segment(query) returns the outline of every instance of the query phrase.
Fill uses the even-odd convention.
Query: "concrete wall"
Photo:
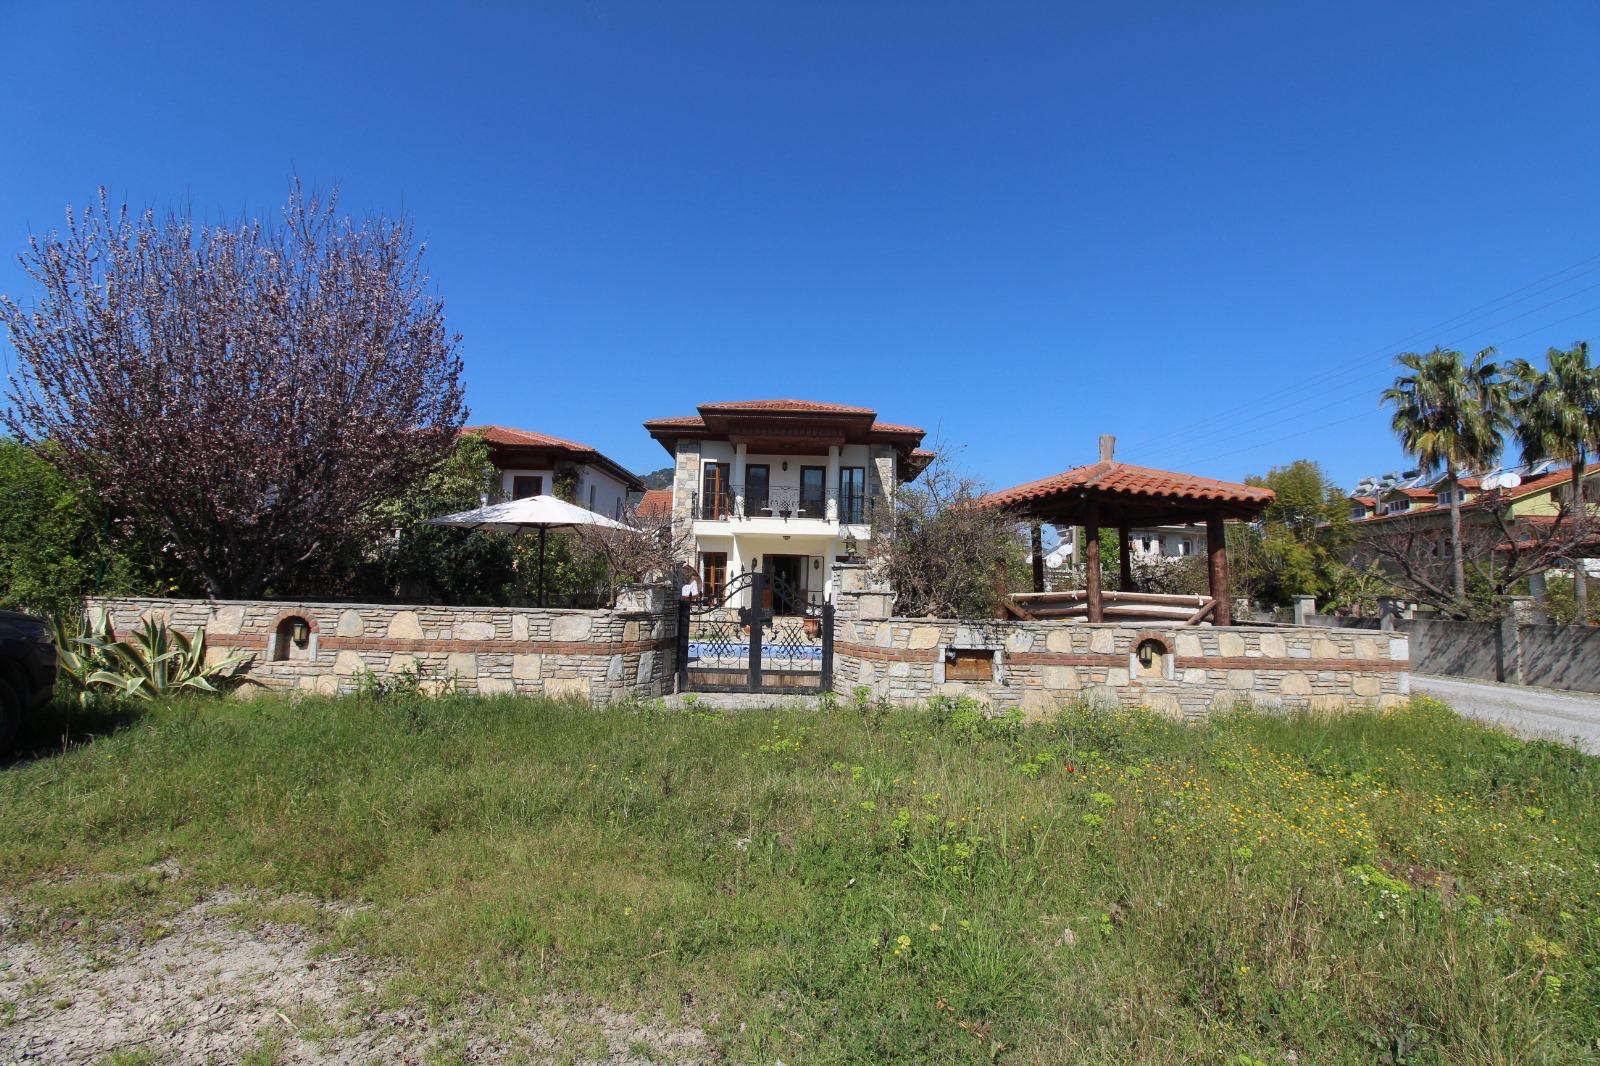
[[[1395,632],[1409,634],[1412,668],[1415,673],[1497,682],[1517,683],[1572,691],[1600,692],[1600,627],[1518,624],[1512,621],[1482,623],[1436,619],[1396,619],[1392,622]],[[1378,630],[1380,623],[1377,619],[1346,619],[1317,616],[1313,624],[1350,629]]]
[[[629,695],[656,696],[672,691],[677,620],[675,599],[658,589],[629,589],[616,610],[570,610],[125,598],[92,598],[88,602],[90,613],[108,612],[117,631],[127,634],[151,614],[186,632],[204,625],[208,644],[219,655],[246,650],[256,655],[250,675],[272,689],[335,693],[356,691],[365,673],[394,678],[409,669],[422,672],[430,689],[493,694],[514,692],[609,702]],[[312,634],[303,647],[287,639],[287,622],[304,618]]]
[[[912,703],[940,695],[972,697],[997,708],[1017,707],[1030,714],[1045,714],[1065,701],[1088,698],[1147,706],[1172,717],[1197,718],[1244,700],[1268,706],[1334,708],[1353,701],[1390,706],[1409,693],[1409,650],[1406,635],[1304,627],[1184,627],[1168,624],[1086,624],[1070,621],[968,621],[891,617],[892,595],[872,583],[865,567],[841,564],[836,568],[835,689],[845,694],[860,684],[897,703]],[[978,681],[951,680],[946,657],[963,649],[993,652],[990,676]],[[1158,650],[1148,668],[1141,663],[1136,650],[1147,640]]]
[[[1395,622],[1398,631],[1401,627],[1411,637],[1413,652],[1413,667],[1415,672],[1493,681],[1501,680],[1501,626],[1496,623],[1459,622],[1429,619],[1401,620]]]

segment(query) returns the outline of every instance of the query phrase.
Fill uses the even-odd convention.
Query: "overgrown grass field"
[[[389,993],[445,1008],[470,997],[517,1003],[555,991],[623,1008],[661,1009],[704,1026],[728,1061],[875,1062],[1429,1063],[1596,1062],[1600,1040],[1600,762],[1553,743],[1521,741],[1465,722],[1424,699],[1398,712],[1321,718],[1231,714],[1192,728],[1129,712],[1073,708],[1051,723],[1026,726],[947,703],[913,713],[853,702],[737,714],[641,707],[604,711],[523,699],[260,699],[164,707],[93,741],[0,770],[0,889],[40,915],[79,917],[82,936],[107,919],[154,914],[219,886],[372,902],[325,931],[332,942],[393,962],[401,976]],[[66,876],[143,870],[168,860],[187,871],[179,880]]]

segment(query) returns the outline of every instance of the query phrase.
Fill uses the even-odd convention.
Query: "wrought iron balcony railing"
[[[763,518],[818,520],[858,525],[870,524],[873,507],[877,501],[863,493],[840,494],[836,492],[821,494],[792,487],[758,488],[748,489],[744,486],[732,485],[722,489],[694,493],[691,512],[697,519],[719,521],[743,520]]]

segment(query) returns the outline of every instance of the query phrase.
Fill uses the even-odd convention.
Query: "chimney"
[[[1111,435],[1101,435],[1099,438],[1099,462],[1113,462],[1115,437]]]

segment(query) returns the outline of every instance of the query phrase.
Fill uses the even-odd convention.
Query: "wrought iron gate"
[[[811,603],[779,576],[754,571],[738,574],[713,600],[680,602],[678,641],[678,678],[680,691],[721,692],[815,693],[832,689],[832,603]],[[782,614],[774,613],[775,604],[789,609]]]

